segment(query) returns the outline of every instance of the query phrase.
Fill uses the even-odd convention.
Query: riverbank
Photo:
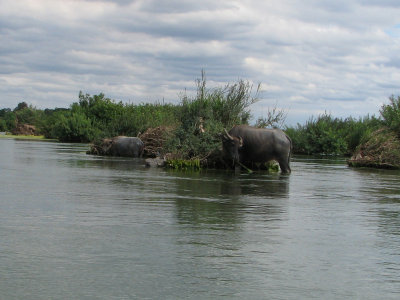
[[[348,165],[352,167],[368,167],[386,169],[400,169],[400,141],[397,135],[392,131],[386,128],[381,128],[371,134],[368,140],[360,145],[352,156],[348,161]]]
[[[25,140],[34,140],[51,141],[58,141],[55,139],[50,139],[44,137],[46,136],[42,135],[37,135],[39,136],[31,135],[22,135],[4,134],[0,134],[0,138],[16,139]]]

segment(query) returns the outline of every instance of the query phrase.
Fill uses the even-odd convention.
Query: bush
[[[189,131],[186,130],[182,127],[178,127],[175,131],[173,137],[167,141],[167,143],[165,151],[174,153],[174,156],[184,159],[190,159],[195,158],[204,159],[210,155],[213,152],[219,149],[221,142],[220,135],[223,131],[223,127],[216,124],[208,123],[204,132],[196,131],[197,130]]]
[[[11,131],[15,129],[16,125],[16,117],[15,113],[11,111],[11,109],[7,108],[9,109],[1,109],[0,112],[0,121],[1,131]]]
[[[59,120],[55,124],[52,131],[52,136],[58,139],[63,142],[86,142],[93,141],[99,134],[97,128],[93,127],[91,120],[87,118],[85,114],[81,112],[71,112],[66,115],[61,114]]]
[[[188,159],[197,158],[204,159],[220,149],[221,143],[220,135],[225,128],[229,129],[235,125],[240,124],[247,124],[250,118],[249,106],[257,101],[258,88],[255,95],[252,95],[252,86],[247,82],[241,80],[234,84],[228,84],[224,88],[206,89],[206,79],[203,71],[201,79],[197,80],[197,96],[191,99],[186,96],[182,96],[179,114],[179,125],[176,130],[174,136],[168,141],[166,151],[172,152],[183,159]]]
[[[31,107],[27,107],[25,108],[24,108],[15,112],[16,117],[18,124],[29,124],[33,125],[41,118],[38,116],[40,113],[41,112],[35,111],[37,110]]]
[[[67,118],[70,114],[70,110],[65,108],[57,108],[55,109],[45,109],[43,113],[43,118],[39,123],[38,128],[41,134],[42,134],[46,137],[44,138],[51,138],[55,139],[56,137],[54,134],[55,130],[55,126],[60,119],[63,118]]]
[[[141,104],[137,105],[129,104],[124,105],[122,102],[116,102],[107,98],[102,94],[91,96],[87,94],[83,95],[80,91],[79,98],[79,103],[73,103],[72,110],[77,109],[83,111],[87,117],[102,133],[102,137],[110,137],[120,135],[137,136],[140,132],[142,133],[149,128],[168,125],[174,125],[177,121],[177,107],[170,104]]]
[[[7,125],[5,120],[1,119],[0,120],[0,132],[3,132],[7,130]]]
[[[396,99],[393,95],[388,99],[390,100],[390,104],[383,105],[380,110],[380,113],[382,118],[383,124],[393,131],[400,137],[400,97],[399,95]]]
[[[286,133],[291,137],[295,153],[304,154],[317,154],[340,155],[350,155],[363,140],[372,132],[380,126],[379,120],[374,117],[367,117],[357,120],[350,117],[346,119],[334,118],[326,113],[316,118],[312,117],[303,125],[298,124],[296,128],[287,128]]]
[[[372,132],[373,132],[382,126],[382,124],[380,120],[373,116],[371,118],[368,114],[366,117],[356,120],[350,117],[345,120],[345,128],[344,133],[348,147],[348,153],[354,152],[357,147],[367,139],[368,139]]]
[[[34,125],[39,128],[43,119],[44,112],[32,106],[28,106],[25,102],[21,102],[13,111],[10,109],[0,109],[0,131],[14,131],[18,124],[27,124]]]
[[[297,130],[287,130],[287,132],[292,139],[294,147],[294,151],[298,153],[311,154],[343,154],[346,149],[346,144],[343,137],[335,129],[338,127],[339,119],[333,119],[330,115],[324,114],[319,116],[315,120],[313,116],[302,126],[298,124]]]

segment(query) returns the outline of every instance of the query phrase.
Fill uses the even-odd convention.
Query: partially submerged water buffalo
[[[264,163],[272,160],[276,160],[279,163],[282,173],[291,173],[290,160],[292,145],[291,139],[280,129],[271,129],[257,128],[245,125],[239,125],[234,127],[228,132],[225,129],[225,133],[223,136],[223,150],[228,159],[232,159],[236,163],[248,164],[255,163]]]
[[[109,149],[109,154],[115,156],[137,157],[141,157],[143,153],[144,147],[144,145],[142,141],[137,137],[133,137],[119,136],[112,139],[113,140],[111,145]]]
[[[89,153],[94,154],[130,157],[142,157],[144,148],[144,143],[137,137],[118,136],[110,139],[104,139],[100,145],[94,145]]]

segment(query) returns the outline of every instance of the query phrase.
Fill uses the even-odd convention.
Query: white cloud
[[[205,69],[210,85],[222,86],[239,78],[263,84],[262,100],[252,109],[256,116],[276,104],[288,111],[288,120],[293,123],[307,119],[313,114],[328,111],[337,116],[360,115],[378,112],[380,105],[392,94],[399,94],[400,60],[398,55],[400,48],[399,22],[395,21],[400,11],[400,5],[395,1],[358,0],[329,2],[313,0],[301,1],[259,1],[253,0],[231,1],[154,1],[144,0],[96,1],[70,0],[56,1],[0,0],[0,106],[13,108],[22,100],[40,107],[65,107],[77,100],[79,90],[93,94],[104,92],[107,96],[118,100],[135,102],[164,100],[176,102],[184,90],[193,91],[195,79],[199,77],[201,69]]]

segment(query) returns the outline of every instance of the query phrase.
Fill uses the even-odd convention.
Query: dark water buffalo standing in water
[[[106,151],[108,155],[116,156],[135,157],[141,157],[143,153],[144,147],[144,145],[142,141],[138,137],[134,137],[118,136],[119,137],[114,137],[111,141],[109,147]]]
[[[249,163],[264,163],[274,159],[279,163],[282,173],[291,173],[290,160],[292,145],[290,138],[280,129],[271,129],[257,128],[245,125],[240,125],[232,128],[229,133],[225,131],[225,135],[223,137],[223,149],[226,156],[235,162],[239,162],[244,164]]]

